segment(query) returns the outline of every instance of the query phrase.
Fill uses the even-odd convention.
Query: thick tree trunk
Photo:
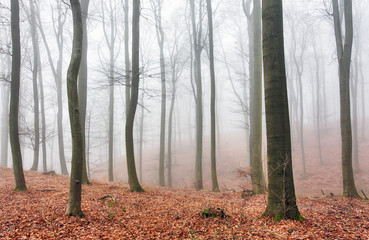
[[[219,188],[218,184],[216,166],[216,111],[216,105],[215,107],[216,99],[216,95],[215,76],[214,57],[213,22],[211,0],[207,0],[207,10],[208,20],[209,42],[210,68],[211,86],[211,101],[210,99],[211,105],[210,109],[211,127],[211,168],[212,192],[219,192]]]
[[[77,83],[82,54],[83,38],[83,28],[80,3],[79,0],[70,0],[73,16],[73,45],[71,59],[67,74],[68,104],[70,122],[72,138],[72,162],[70,182],[70,187],[68,204],[66,214],[67,216],[85,217],[81,209],[82,172],[83,166],[83,157],[84,149],[79,105]]]
[[[251,123],[251,146],[252,178],[252,182],[253,192],[257,194],[263,194],[265,191],[265,183],[262,164],[262,57],[261,34],[261,9],[260,0],[254,0],[253,21],[253,47],[253,57],[254,61],[253,66],[253,88],[251,94],[252,101],[253,105],[252,109],[253,109],[251,117],[252,118]]]
[[[268,171],[268,205],[263,215],[279,219],[300,219],[301,216],[297,207],[296,202],[292,165],[290,129],[288,101],[286,81],[283,30],[283,19],[282,0],[263,0],[262,10],[263,32],[264,79],[266,115]]]
[[[344,46],[342,40],[342,33],[339,15],[338,0],[332,0],[333,8],[334,25],[339,69],[340,95],[340,121],[341,129],[342,151],[342,163],[343,185],[343,196],[348,197],[357,197],[358,195],[355,185],[352,163],[352,136],[351,121],[350,98],[350,68],[353,37],[352,7],[352,0],[345,0],[344,3],[345,29],[345,35]]]
[[[131,96],[129,108],[127,114],[126,124],[125,129],[126,152],[127,162],[128,180],[131,192],[142,192],[144,191],[139,182],[137,176],[135,162],[134,150],[133,129],[135,115],[137,106],[139,86],[139,79],[140,75],[139,68],[139,44],[140,34],[139,30],[140,10],[140,0],[133,0],[132,30],[132,79]]]
[[[20,75],[21,65],[21,48],[20,39],[19,16],[19,0],[11,0],[11,25],[12,47],[12,62],[11,85],[10,108],[9,118],[9,122],[10,142],[12,151],[13,167],[15,182],[15,191],[20,191],[27,190],[23,171],[22,158],[19,140],[18,120],[19,104]]]

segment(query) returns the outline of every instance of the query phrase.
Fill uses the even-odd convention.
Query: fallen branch
[[[367,196],[366,195],[362,189],[361,191],[364,196],[366,200],[369,200]]]

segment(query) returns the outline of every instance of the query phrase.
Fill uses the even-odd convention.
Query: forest
[[[0,0],[0,57],[2,63],[0,67],[0,142],[0,239],[292,239],[365,239],[369,237],[369,198],[368,128],[367,69],[368,50],[366,46],[369,1],[361,0],[319,0],[303,1],[257,0],[71,0],[44,1],[33,0]]]

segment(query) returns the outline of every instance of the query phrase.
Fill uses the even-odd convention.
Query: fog
[[[288,1],[284,1],[284,29],[285,53],[292,140],[294,174],[297,194],[319,194],[322,189],[338,194],[342,193],[341,172],[340,111],[338,69],[331,2],[323,0]],[[107,1],[90,0],[87,23],[88,49],[88,75],[86,125],[86,143],[89,175],[91,179],[108,180],[109,134],[109,89],[114,88],[114,108],[113,159],[114,181],[127,182],[125,139],[126,99],[124,33],[124,1],[112,0]],[[250,186],[250,180],[239,176],[239,170],[250,166],[249,146],[250,88],[248,23],[240,0],[213,0],[215,72],[216,76],[216,114],[218,179],[221,190],[241,190]],[[170,55],[174,48],[178,56],[176,96],[173,115],[172,156],[172,175],[174,187],[193,188],[195,179],[196,131],[196,106],[191,78],[191,27],[189,2],[181,0],[162,0],[162,28],[165,35],[164,47],[166,86],[165,174],[167,174],[167,149],[169,110],[171,104],[173,71],[170,66]],[[139,150],[141,121],[143,117],[142,164],[142,184],[147,185],[159,185],[159,155],[161,100],[160,58],[156,32],[155,16],[149,0],[143,0],[141,4],[140,34],[140,97],[135,119],[134,133],[137,171],[141,175]],[[367,157],[369,153],[368,83],[368,47],[364,42],[368,37],[368,2],[364,0],[353,1],[354,41],[351,65],[351,94],[355,96],[356,101],[351,97],[352,120],[357,119],[357,131],[358,163],[355,175],[359,189],[369,190],[369,178],[362,173],[369,170]],[[71,165],[71,135],[69,123],[66,81],[66,75],[72,48],[72,19],[70,7],[62,1],[38,1],[40,18],[50,50],[53,63],[56,67],[59,55],[56,34],[60,21],[65,21],[64,26],[62,68],[63,125],[65,157],[69,173]],[[29,1],[21,1],[20,17],[22,57],[19,126],[24,169],[29,170],[33,165],[35,140],[34,127],[34,108],[32,81],[33,52],[30,29]],[[54,171],[61,173],[58,144],[57,103],[57,90],[51,66],[38,23],[38,34],[45,105],[47,169],[42,168],[41,146],[38,171]],[[203,10],[203,50],[201,56],[202,91],[203,101],[203,176],[205,189],[211,189],[210,168],[210,80],[206,10]],[[1,0],[0,16],[2,25],[0,39],[1,55],[1,136],[8,133],[7,107],[11,65],[11,49],[9,1]],[[266,150],[265,111],[263,106],[263,168],[266,173]],[[311,178],[319,179],[327,185],[311,186]],[[11,153],[9,144],[6,165],[11,168]],[[131,0],[129,10],[130,38],[131,42]],[[319,155],[318,123],[319,121],[321,159]],[[304,144],[304,155],[301,147],[302,140]],[[303,157],[306,165],[304,174]]]

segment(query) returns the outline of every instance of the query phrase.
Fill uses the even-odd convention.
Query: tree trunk
[[[339,69],[340,95],[340,121],[341,129],[342,151],[342,163],[343,185],[343,196],[348,197],[357,197],[358,195],[355,185],[352,163],[352,138],[351,121],[350,98],[350,67],[353,37],[352,7],[352,3],[351,0],[345,0],[344,5],[345,31],[345,35],[344,46],[342,40],[342,33],[339,15],[338,0],[332,0],[333,8],[334,25]]]
[[[215,112],[216,108],[215,104],[216,98],[215,74],[214,59],[214,54],[213,31],[213,22],[212,11],[211,0],[207,0],[207,8],[208,22],[209,40],[209,44],[210,66],[211,88],[211,105],[210,109],[211,127],[211,169],[212,191],[215,192],[219,192],[219,188],[218,184],[216,166],[216,123]]]
[[[11,85],[10,108],[9,118],[9,122],[10,142],[12,151],[13,167],[15,182],[15,191],[20,191],[27,190],[23,170],[22,157],[19,140],[18,120],[19,104],[20,75],[21,63],[21,48],[20,39],[19,16],[19,0],[11,0],[11,25],[12,47],[12,62]]]
[[[130,69],[129,48],[129,23],[128,19],[129,11],[129,1],[125,0],[124,9],[124,19],[125,17],[124,26],[124,37],[125,57],[125,85],[126,83],[125,90],[126,110],[126,115],[128,112],[130,100],[131,83],[130,78]]]
[[[138,180],[136,171],[134,151],[133,128],[135,115],[137,106],[139,86],[139,79],[140,75],[139,68],[139,42],[140,34],[139,30],[140,10],[140,0],[133,0],[132,30],[132,79],[131,96],[129,108],[127,114],[126,124],[125,129],[126,152],[127,162],[128,180],[131,192],[143,192],[144,190],[141,186]]]
[[[39,54],[39,50],[36,22],[34,8],[33,1],[30,1],[30,17],[29,15],[30,20],[31,34],[33,50],[33,67],[32,71],[33,87],[34,112],[34,155],[33,164],[30,170],[37,171],[39,162],[40,135],[39,124],[39,105],[38,86]]]
[[[156,31],[157,40],[160,52],[160,65],[161,87],[161,112],[160,135],[160,140],[159,163],[159,186],[165,186],[165,178],[164,174],[165,170],[165,133],[166,111],[166,83],[165,68],[164,45],[165,36],[162,28],[161,11],[161,0],[151,0],[151,5],[154,12],[155,17]]]
[[[56,70],[52,59],[51,53],[45,34],[43,30],[42,23],[40,17],[40,12],[37,8],[37,17],[39,29],[47,52],[48,58],[50,65],[54,78],[57,90],[57,102],[58,110],[57,114],[58,136],[59,158],[60,162],[61,172],[64,175],[68,175],[67,165],[66,164],[64,150],[63,124],[63,114],[62,81],[62,72],[63,50],[64,41],[63,34],[63,28],[66,18],[62,16],[61,8],[59,6],[58,11],[58,18],[57,23],[59,24],[55,28],[55,32],[57,41],[58,49],[58,58]]]
[[[202,87],[201,72],[201,68],[202,36],[201,38],[202,30],[202,21],[201,23],[202,15],[202,1],[199,2],[199,30],[197,30],[195,13],[195,9],[194,0],[190,0],[191,10],[192,33],[193,41],[193,46],[195,58],[194,59],[194,73],[196,89],[195,99],[196,101],[196,150],[195,173],[195,188],[200,191],[203,187],[202,166],[203,144],[203,114]]]
[[[86,133],[85,135],[86,127],[86,119],[87,97],[87,88],[88,70],[87,57],[88,43],[87,26],[88,10],[89,4],[89,0],[81,0],[82,23],[83,31],[83,43],[81,63],[79,71],[78,86],[78,90],[79,104],[80,110],[81,124],[83,139],[83,150],[84,148],[83,157],[82,183],[83,184],[90,184],[88,177],[87,171],[86,160]]]
[[[68,204],[66,214],[67,216],[85,217],[81,209],[82,172],[83,166],[84,150],[82,129],[79,105],[77,84],[78,74],[82,57],[83,35],[83,26],[81,12],[81,8],[79,0],[70,0],[73,17],[73,45],[71,59],[67,74],[68,104],[70,122],[72,138],[72,162],[70,182],[70,187]]]
[[[5,167],[9,166],[8,165],[8,148],[9,142],[8,144],[9,132],[9,88],[7,85],[3,85],[1,89],[2,89],[1,94],[2,103],[1,122],[1,164],[0,166]]]
[[[141,96],[141,102],[142,106],[141,107],[140,121],[139,132],[139,181],[142,182],[143,176],[142,170],[143,166],[142,167],[143,157],[143,144],[144,138],[143,140],[144,126],[144,91],[142,91]]]
[[[263,215],[271,217],[277,220],[282,219],[300,219],[301,216],[297,207],[296,202],[292,165],[290,129],[288,101],[286,82],[283,30],[283,19],[282,0],[263,0],[262,9],[263,33],[264,78],[267,138],[268,188],[268,205]]]
[[[265,191],[265,183],[262,164],[262,57],[261,34],[261,11],[260,0],[254,0],[253,21],[253,47],[253,61],[254,59],[253,68],[253,88],[251,92],[251,96],[253,105],[252,109],[253,109],[251,117],[252,118],[251,123],[251,146],[252,178],[252,182],[253,192],[257,194],[263,194]]]

